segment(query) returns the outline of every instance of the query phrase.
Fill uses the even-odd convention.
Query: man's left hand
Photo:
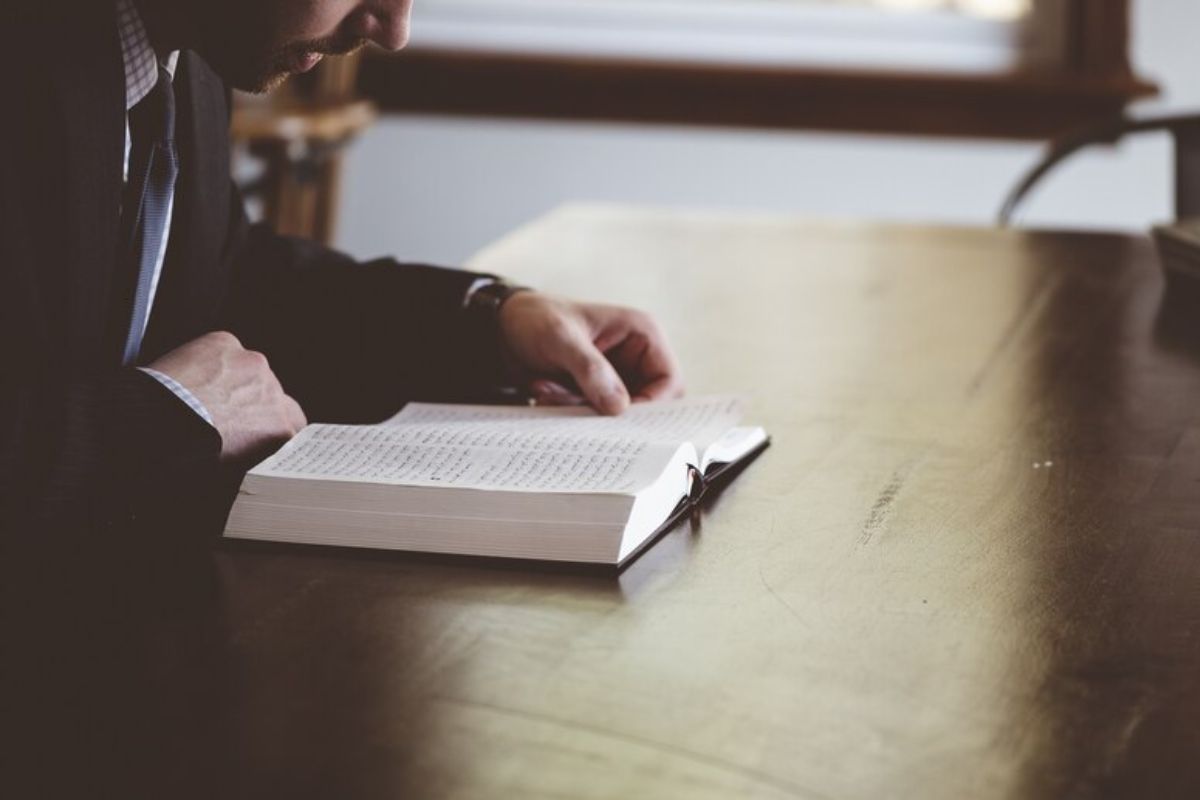
[[[683,381],[678,363],[657,323],[646,313],[625,308],[568,301],[535,292],[523,292],[514,295],[501,307],[499,323],[505,349],[537,403],[547,405],[574,405],[588,403],[603,414],[621,414],[631,402],[677,398],[683,394]]]

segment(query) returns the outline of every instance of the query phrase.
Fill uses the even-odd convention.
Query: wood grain
[[[179,580],[138,629],[139,656],[113,656],[139,676],[120,725],[147,733],[137,762],[158,796],[411,798],[1183,798],[1200,791],[1200,355],[1194,310],[1162,311],[1162,280],[1148,241],[1135,237],[803,222],[787,218],[577,207],[558,212],[487,249],[473,265],[555,290],[638,304],[656,313],[677,342],[695,392],[745,390],[776,442],[695,523],[669,535],[619,576],[308,550],[221,550],[203,575]]]

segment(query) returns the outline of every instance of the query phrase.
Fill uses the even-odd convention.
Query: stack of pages
[[[620,417],[600,417],[589,409],[412,404],[387,422],[371,426],[311,425],[246,476],[224,533],[229,538],[622,565],[688,512],[702,488],[768,446],[764,429],[740,426],[743,403],[737,397],[709,397],[679,401],[636,405]]]

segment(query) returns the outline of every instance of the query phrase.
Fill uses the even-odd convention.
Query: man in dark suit
[[[679,369],[652,319],[625,309],[576,303],[510,287],[494,276],[385,261],[361,264],[335,252],[248,224],[229,170],[229,86],[260,92],[332,55],[372,43],[398,50],[406,41],[410,0],[82,0],[70,3],[11,3],[1,12],[6,43],[0,55],[7,111],[0,134],[0,346],[4,365],[0,412],[0,523],[11,532],[58,529],[103,533],[139,520],[175,518],[199,499],[220,505],[202,489],[222,464],[242,467],[310,421],[378,421],[409,399],[467,397],[516,375],[543,402],[589,402],[605,413],[619,413],[632,400],[666,397],[680,393]]]
[[[343,255],[248,224],[229,172],[229,85],[260,91],[332,54],[369,42],[396,49],[406,41],[408,0],[6,0],[0,4],[0,451],[0,795],[19,797],[223,797],[214,755],[237,750],[221,734],[219,701],[228,696],[219,654],[223,600],[204,549],[220,529],[242,469],[309,420],[356,422],[381,420],[409,399],[469,397],[516,376],[543,402],[578,402],[564,380],[569,377],[591,404],[613,414],[633,400],[677,394],[679,373],[659,332],[643,314],[518,292],[491,276],[383,261],[359,265]]]

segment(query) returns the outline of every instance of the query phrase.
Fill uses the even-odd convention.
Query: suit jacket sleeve
[[[102,369],[57,358],[57,349],[36,344],[52,340],[55,333],[47,330],[36,282],[29,270],[39,263],[22,252],[20,235],[6,237],[0,247],[6,291],[0,293],[0,358],[4,364],[0,385],[0,530],[26,541],[65,534],[71,542],[129,522],[200,470],[216,464],[222,442],[217,432],[155,379],[133,368]],[[0,211],[10,223],[22,219],[6,183],[0,180]]]
[[[247,347],[264,352],[286,391],[298,401],[311,421],[366,422],[382,419],[410,400],[468,400],[482,397],[501,383],[502,371],[497,332],[484,320],[470,317],[462,307],[470,286],[483,276],[466,271],[383,260],[363,263],[310,242],[278,236],[264,226],[248,226],[242,217],[240,198],[235,198],[236,278],[230,308],[230,328]]]
[[[127,368],[104,375],[85,375],[54,371],[53,365],[25,365],[5,380],[0,440],[0,505],[4,506],[3,524],[45,531],[93,531],[127,523],[163,503],[165,497],[198,473],[215,466],[221,446],[220,436],[213,428],[149,375]]]

